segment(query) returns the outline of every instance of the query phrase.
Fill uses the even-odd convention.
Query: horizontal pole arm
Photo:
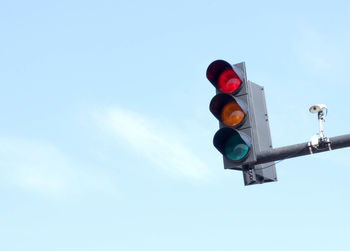
[[[322,141],[317,148],[312,146],[309,142],[292,145],[283,147],[266,150],[258,153],[257,156],[257,162],[254,164],[261,164],[275,161],[307,155],[312,154],[343,148],[350,147],[350,134],[345,134],[347,135],[343,135],[330,138],[328,142]]]

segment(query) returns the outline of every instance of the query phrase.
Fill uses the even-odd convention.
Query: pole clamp
[[[312,148],[313,146],[311,142],[308,142],[308,146],[310,154],[313,154]]]
[[[332,150],[331,145],[330,139],[328,138],[326,138],[326,140],[328,147],[329,151],[331,151]]]

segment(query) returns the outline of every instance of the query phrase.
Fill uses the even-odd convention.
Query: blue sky
[[[350,4],[344,1],[289,1],[125,1],[4,1],[0,1],[0,194],[2,202],[0,209],[0,249],[12,251],[23,250],[85,250],[294,250],[347,250],[350,220],[349,183],[350,170],[349,149],[345,149],[282,161],[277,166],[278,182],[244,187],[242,173],[223,169],[222,158],[211,143],[219,124],[207,109],[215,91],[205,76],[208,65],[218,58],[234,63],[246,61],[248,79],[265,87],[273,143],[274,147],[306,142],[318,131],[316,116],[309,113],[308,109],[312,104],[324,103],[330,108],[325,125],[325,134],[330,137],[350,133],[348,111],[350,39],[349,18]]]

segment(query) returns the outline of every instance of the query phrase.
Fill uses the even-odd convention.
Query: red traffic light
[[[221,60],[216,60],[210,64],[207,70],[207,74],[206,74],[209,81],[213,84],[215,88],[219,89],[220,91],[224,93],[231,94],[237,92],[240,88],[242,84],[242,80],[241,73],[231,65],[225,61]]]
[[[241,80],[233,69],[229,69],[224,71],[219,75],[218,84],[218,86],[219,90],[223,92],[228,94],[233,93],[237,91],[241,85],[242,81]]]

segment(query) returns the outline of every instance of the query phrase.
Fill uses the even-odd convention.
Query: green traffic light
[[[239,161],[246,157],[248,153],[250,148],[249,146],[242,138],[239,134],[234,134],[226,141],[225,145],[224,150],[226,157],[234,161]]]

